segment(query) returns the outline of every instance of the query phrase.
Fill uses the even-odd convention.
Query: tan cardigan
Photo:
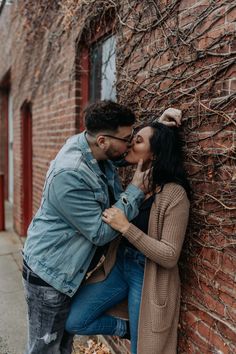
[[[158,193],[152,206],[149,221],[148,236],[132,224],[124,235],[129,241],[147,257],[145,267],[139,322],[138,349],[138,354],[175,354],[177,351],[177,330],[179,317],[180,299],[180,283],[177,263],[179,258],[186,230],[189,213],[189,202],[185,190],[179,185],[172,183],[164,185],[162,192]],[[114,265],[116,254],[121,238],[121,236],[111,243],[105,260],[101,267],[91,275],[88,281],[93,282],[104,280]],[[118,305],[108,313],[124,318],[128,318],[127,306],[127,302]]]

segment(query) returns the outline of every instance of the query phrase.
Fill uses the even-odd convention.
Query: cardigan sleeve
[[[168,268],[174,267],[177,263],[179,258],[183,243],[187,226],[189,213],[189,201],[184,190],[178,193],[178,196],[172,195],[171,201],[164,214],[163,223],[160,235],[152,235],[152,237],[143,232],[131,223],[129,228],[123,236],[148,258],[163,267]],[[158,214],[156,210],[150,215],[151,223],[158,223]],[[159,230],[158,225],[154,229]]]

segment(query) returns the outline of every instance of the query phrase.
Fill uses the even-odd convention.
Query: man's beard
[[[110,160],[115,162],[116,161],[123,160],[127,154],[127,152],[124,153],[117,156],[114,156],[114,151],[113,151],[110,149],[108,149],[106,153],[107,158]]]

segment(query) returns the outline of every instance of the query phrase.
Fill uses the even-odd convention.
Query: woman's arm
[[[111,208],[105,211],[105,216],[103,216],[103,220],[116,230],[122,233],[124,237],[138,249],[148,258],[166,268],[171,268],[177,264],[182,247],[188,222],[189,208],[189,202],[185,192],[181,189],[179,193],[172,195],[172,200],[165,212],[163,226],[161,231],[161,235],[159,235],[160,240],[149,236],[143,232],[134,225],[128,221],[126,217],[122,211],[116,208]],[[157,213],[153,213],[150,215],[151,219],[151,223],[157,224],[157,219]],[[156,230],[158,227],[156,224]]]

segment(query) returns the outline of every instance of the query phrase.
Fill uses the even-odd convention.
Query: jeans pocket
[[[146,266],[145,265],[145,260],[138,260],[137,263],[142,267]]]
[[[61,306],[62,303],[66,302],[66,300],[69,300],[69,297],[53,288],[48,288],[44,290],[43,301],[45,305],[54,306]]]
[[[142,256],[141,256],[137,258],[136,261],[139,266],[143,268],[145,267],[145,265],[146,257]]]

